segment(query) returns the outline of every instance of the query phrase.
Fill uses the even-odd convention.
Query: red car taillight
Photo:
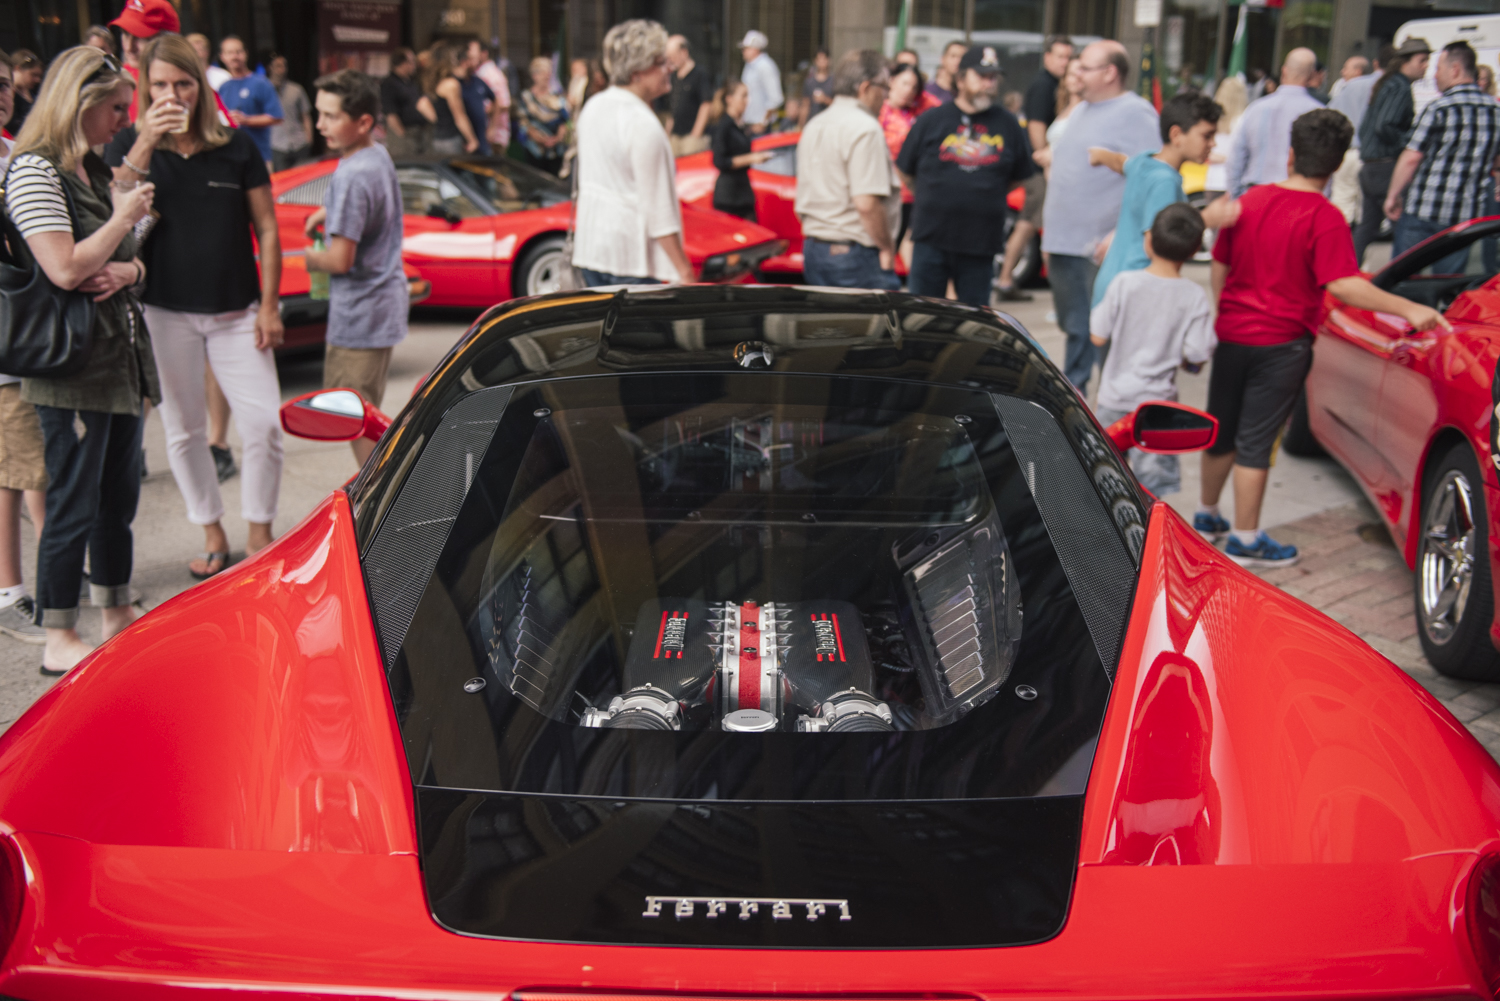
[[[1500,854],[1490,854],[1480,860],[1470,879],[1465,908],[1470,940],[1479,965],[1492,994],[1500,988]]]
[[[18,849],[8,838],[0,837],[0,966],[8,952],[18,929],[25,897],[25,868]]]

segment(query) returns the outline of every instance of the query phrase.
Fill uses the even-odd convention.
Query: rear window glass
[[[923,799],[1080,792],[1107,694],[1108,682],[991,399],[984,393],[859,379],[750,375],[572,380],[517,390],[483,459],[464,473],[473,482],[391,672],[408,753],[418,783],[447,787],[604,796],[728,799]]]

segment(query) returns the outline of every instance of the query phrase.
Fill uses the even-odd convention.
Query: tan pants
[[[325,355],[323,384],[325,388],[344,388],[356,390],[372,405],[380,407],[384,395],[392,351],[392,347],[361,349],[327,345]]]
[[[700,137],[669,135],[669,140],[674,157],[681,157],[700,152],[709,148],[710,141],[706,135]]]
[[[1358,151],[1352,148],[1347,151],[1340,167],[1333,175],[1330,196],[1331,203],[1342,212],[1347,222],[1352,226],[1360,222],[1362,197],[1359,178],[1362,164]]]

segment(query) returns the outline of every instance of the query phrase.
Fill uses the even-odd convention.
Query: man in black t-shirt
[[[1027,89],[1023,106],[1029,139],[1034,153],[1047,147],[1046,129],[1056,120],[1058,87],[1076,50],[1068,36],[1050,36],[1045,43],[1041,69]],[[1029,301],[1032,297],[1013,286],[1013,273],[1022,252],[1040,230],[1042,208],[1045,200],[1046,180],[1043,172],[1038,169],[1026,183],[1024,207],[1006,246],[1004,262],[997,283],[997,291],[1000,301]]]
[[[1016,118],[994,101],[1002,72],[994,47],[974,46],[963,55],[955,81],[955,100],[918,116],[902,147],[895,164],[915,196],[911,227],[914,246],[908,286],[914,294],[942,297],[952,279],[959,301],[978,306],[988,305],[994,257],[1001,249],[1006,194],[1033,173],[1030,145]]]
[[[390,73],[381,80],[381,109],[384,115],[386,128],[386,147],[393,156],[403,156],[427,152],[430,141],[430,125],[417,109],[418,102],[422,95],[415,79],[418,61],[410,48],[400,48],[394,53]]]
[[[692,58],[688,41],[682,34],[669,37],[666,52],[667,63],[672,70],[672,88],[669,98],[669,139],[675,156],[684,156],[708,148],[709,140],[705,133],[712,99],[712,88],[706,73]]]

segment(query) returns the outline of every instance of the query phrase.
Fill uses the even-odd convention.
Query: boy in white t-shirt
[[[1213,329],[1213,311],[1205,290],[1194,281],[1181,277],[1181,267],[1200,247],[1205,224],[1199,212],[1184,202],[1163,207],[1142,239],[1151,263],[1145,270],[1118,272],[1090,316],[1091,342],[1097,346],[1111,345],[1104,363],[1095,414],[1106,427],[1143,404],[1155,400],[1177,400],[1175,373],[1179,364],[1195,373],[1211,357],[1217,342]],[[1150,454],[1131,448],[1129,457],[1133,471],[1146,488],[1159,497],[1181,489],[1178,456]]]
[[[35,645],[45,644],[45,630],[33,623],[33,599],[25,593],[21,567],[21,510],[23,502],[39,536],[45,512],[46,477],[41,430],[34,406],[20,401],[20,378],[0,375],[0,583],[0,633]],[[12,66],[6,54],[0,51],[0,122],[9,120],[13,109]],[[8,165],[13,143],[0,135],[0,179]]]

